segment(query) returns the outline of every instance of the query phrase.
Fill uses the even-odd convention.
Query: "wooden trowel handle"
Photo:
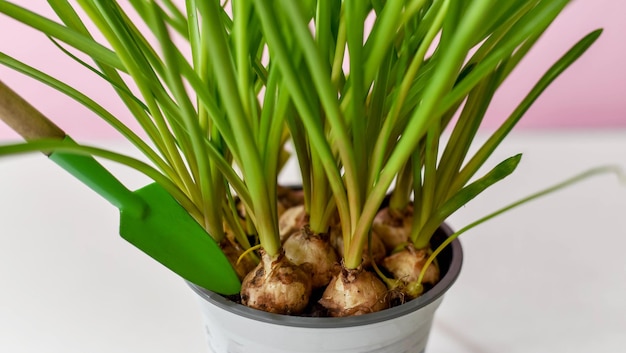
[[[0,119],[27,140],[47,138],[58,139],[63,139],[66,135],[64,131],[57,126],[0,80]]]
[[[144,201],[130,191],[96,160],[92,156],[60,152],[46,153],[48,157],[64,169],[69,172],[121,210],[139,215],[144,214],[147,207]],[[70,144],[76,143],[61,129],[11,89],[0,81],[0,119],[6,123],[27,140],[46,139],[58,139]]]

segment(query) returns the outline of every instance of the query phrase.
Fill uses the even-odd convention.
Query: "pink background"
[[[520,128],[626,128],[626,0],[577,0],[570,5],[544,36],[536,48],[512,75],[496,98],[485,122],[485,128],[492,128],[508,115],[546,69],[582,36],[594,29],[604,27],[604,33],[594,46],[553,84],[537,102],[520,124]],[[0,51],[28,63],[57,77],[90,95],[121,119],[128,122],[129,116],[110,88],[97,77],[76,64],[55,48],[48,39],[20,24],[5,17],[0,17]],[[106,138],[117,137],[117,133],[80,105],[44,85],[0,66],[0,79],[26,98],[70,134],[78,138]],[[44,0],[16,1],[40,13],[52,14]],[[0,138],[16,138],[6,125],[0,124]]]

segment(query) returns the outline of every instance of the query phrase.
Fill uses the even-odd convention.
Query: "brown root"
[[[343,268],[338,274],[334,276],[330,283],[325,290],[319,303],[326,308],[330,316],[337,317],[341,317],[366,314],[382,310],[389,307],[389,300],[387,288],[381,280],[374,274],[361,268],[353,270]]]
[[[409,242],[412,224],[413,210],[412,206],[408,205],[406,210],[401,214],[397,214],[387,207],[379,211],[374,220],[371,228],[377,233],[384,244],[389,253],[399,246]]]
[[[394,278],[403,281],[408,287],[412,286],[416,283],[429,255],[427,250],[423,249],[415,249],[412,245],[408,245],[406,248],[385,258],[382,262],[384,268],[393,274]],[[435,263],[431,263],[427,269],[421,283],[428,284],[435,284],[439,281],[440,275],[439,269]],[[411,297],[415,297],[414,289],[407,292]]]
[[[220,248],[231,264],[235,270],[240,280],[241,280],[258,265],[256,263],[250,255],[248,255],[241,257],[244,251],[239,245],[225,238],[219,244]]]
[[[245,277],[242,283],[241,296],[242,304],[257,309],[273,313],[292,315],[301,314],[308,304],[312,289],[310,276],[298,266],[290,262],[282,253],[272,258],[263,251],[261,261],[257,267]]]
[[[329,282],[334,273],[338,263],[338,259],[334,249],[330,244],[328,240],[328,235],[312,233],[309,228],[305,226],[287,238],[283,246],[286,257],[293,263],[297,265],[303,265],[304,268],[309,270],[311,276],[313,288],[318,288],[326,286]]]

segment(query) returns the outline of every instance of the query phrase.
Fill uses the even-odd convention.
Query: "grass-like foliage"
[[[343,240],[343,266],[350,270],[360,266],[376,214],[393,184],[389,205],[392,214],[411,214],[409,242],[417,249],[428,248],[431,236],[446,218],[489,187],[514,172],[522,155],[511,156],[484,173],[484,164],[542,92],[590,47],[602,31],[593,31],[578,42],[551,67],[482,145],[470,150],[486,112],[500,86],[569,2],[565,0],[304,0],[245,0],[222,3],[216,0],[130,0],[123,5],[110,0],[48,0],[59,19],[48,19],[8,1],[0,1],[0,12],[25,23],[47,36],[64,52],[84,66],[86,74],[97,75],[109,82],[144,131],[133,131],[87,95],[21,61],[0,52],[0,62],[61,91],[92,110],[144,153],[147,163],[101,149],[52,141],[35,141],[2,148],[2,153],[61,149],[115,160],[145,173],[166,188],[218,242],[231,235],[243,249],[259,246],[272,257],[280,253],[277,177],[292,148],[300,166],[308,225],[313,233],[326,233],[338,219]]]

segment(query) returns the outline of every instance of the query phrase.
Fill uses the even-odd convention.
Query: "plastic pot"
[[[437,257],[442,275],[441,281],[420,297],[401,305],[379,312],[358,316],[342,318],[326,318],[298,317],[273,314],[249,308],[231,301],[217,294],[191,284],[191,288],[198,294],[205,323],[206,335],[210,353],[317,353],[321,352],[336,353],[409,353],[424,352],[426,347],[435,312],[442,300],[444,294],[452,285],[460,273],[463,257],[461,245],[456,239]],[[433,239],[435,245],[453,232],[444,224]]]

